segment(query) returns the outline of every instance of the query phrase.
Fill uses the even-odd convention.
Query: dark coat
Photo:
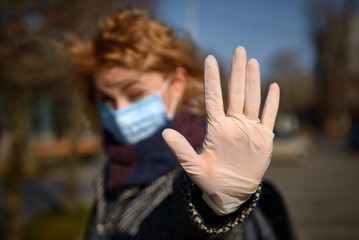
[[[145,188],[130,188],[114,201],[105,200],[103,174],[95,179],[96,203],[87,230],[86,239],[139,239],[143,240],[180,239],[249,239],[268,239],[289,240],[294,239],[291,225],[283,202],[279,194],[272,185],[267,182],[263,182],[256,192],[234,213],[224,216],[217,216],[202,199],[202,192],[188,177],[183,170],[177,170],[163,176]],[[262,190],[261,200],[258,199]]]

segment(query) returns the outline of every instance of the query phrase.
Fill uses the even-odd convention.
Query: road
[[[359,152],[350,151],[343,139],[323,137],[318,136],[311,138],[311,152],[299,161],[287,161],[286,159],[274,154],[271,164],[266,174],[266,178],[270,179],[280,190],[286,202],[300,239],[305,240],[355,240],[359,239]],[[273,149],[276,151],[276,144]]]

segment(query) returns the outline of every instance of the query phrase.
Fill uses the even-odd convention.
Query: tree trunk
[[[23,167],[25,160],[25,153],[27,149],[27,116],[25,106],[25,100],[24,96],[25,90],[23,87],[18,87],[11,95],[11,102],[13,107],[11,121],[12,119],[12,142],[10,150],[9,157],[7,164],[7,171],[5,175],[4,190],[4,240],[17,240],[21,239],[22,231],[22,200],[21,191],[23,176]]]
[[[77,204],[78,181],[77,180],[78,160],[79,156],[77,150],[77,145],[79,141],[80,137],[81,127],[80,100],[78,94],[76,83],[75,86],[72,88],[71,101],[68,108],[69,110],[69,136],[68,136],[71,143],[72,149],[71,147],[71,152],[67,158],[66,169],[66,184],[65,191],[64,207],[69,210],[74,209]]]

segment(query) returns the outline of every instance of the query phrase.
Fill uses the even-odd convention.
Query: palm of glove
[[[207,190],[208,193],[217,192],[221,192],[233,196],[239,197],[238,192],[232,189],[238,187],[238,181],[245,181],[249,183],[248,189],[249,193],[253,192],[257,187],[259,182],[262,178],[269,164],[272,147],[273,133],[256,121],[249,120],[243,115],[238,114],[235,116],[229,116],[221,117],[217,120],[209,123],[207,135],[204,142],[204,147],[199,160],[195,161],[189,161],[188,165],[184,166],[185,170],[189,173],[195,182],[202,183],[200,187]],[[195,171],[191,171],[191,166],[197,168]]]
[[[277,84],[271,85],[260,121],[258,117],[260,104],[260,79],[258,62],[252,58],[247,64],[246,53],[243,47],[238,47],[233,55],[230,78],[228,88],[228,108],[225,115],[223,106],[218,65],[214,57],[208,56],[205,62],[205,96],[207,115],[207,134],[204,141],[202,153],[198,155],[183,136],[174,130],[166,129],[163,134],[165,140],[178,159],[184,169],[196,185],[200,187],[204,193],[216,200],[222,196],[228,196],[245,200],[255,191],[269,164],[272,148],[273,135],[272,131],[277,113],[279,98],[279,89]]]

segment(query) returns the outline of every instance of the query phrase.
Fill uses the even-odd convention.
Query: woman
[[[96,202],[86,235],[86,239],[281,239],[290,239],[290,230],[286,213],[279,196],[269,184],[261,182],[269,163],[272,149],[273,129],[279,103],[279,89],[277,84],[272,84],[260,119],[259,120],[260,92],[259,65],[254,58],[247,62],[245,48],[239,47],[234,51],[228,89],[228,110],[224,110],[217,62],[213,56],[207,57],[204,64],[204,98],[202,79],[203,73],[191,41],[178,39],[173,31],[157,21],[150,18],[146,12],[134,9],[127,9],[115,13],[92,42],[74,48],[75,57],[82,68],[92,76],[97,104],[104,131],[105,150],[109,159],[104,171],[95,181]],[[254,208],[258,201],[262,186],[266,196],[270,196],[274,205],[262,199],[267,209]],[[267,212],[276,218],[277,225],[272,224]],[[275,213],[271,212],[273,205],[279,211]]]

